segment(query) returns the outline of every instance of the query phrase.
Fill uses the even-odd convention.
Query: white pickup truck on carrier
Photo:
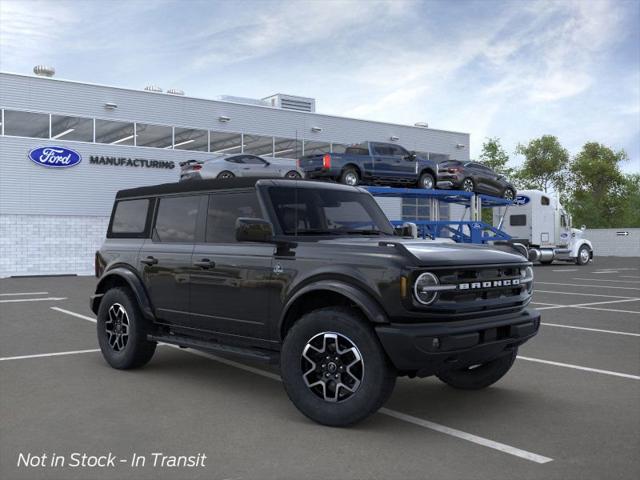
[[[494,225],[512,237],[511,241],[524,244],[529,250],[529,259],[544,264],[551,264],[554,260],[565,261],[572,261],[580,265],[585,265],[593,259],[593,250],[591,242],[583,237],[586,228],[584,224],[580,229],[572,228],[570,216],[561,205],[558,200],[541,191],[535,190],[519,191],[513,206],[494,208],[493,213],[493,221]]]

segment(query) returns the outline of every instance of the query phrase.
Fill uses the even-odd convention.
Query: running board
[[[161,342],[176,345],[182,348],[192,348],[208,352],[215,353],[237,355],[252,360],[266,363],[275,364],[279,363],[279,352],[270,351],[261,349],[226,345],[217,342],[200,340],[185,336],[175,335],[153,335],[149,334],[146,338],[150,341]]]

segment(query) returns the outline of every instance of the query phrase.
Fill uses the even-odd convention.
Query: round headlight
[[[414,285],[414,296],[418,302],[424,305],[429,305],[436,300],[438,292],[434,287],[438,287],[439,283],[438,277],[432,273],[428,272],[421,274],[417,279]]]
[[[530,265],[520,271],[521,281],[529,281],[533,280],[533,269]]]

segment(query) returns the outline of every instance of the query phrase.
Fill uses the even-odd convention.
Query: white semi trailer
[[[571,217],[555,198],[541,191],[535,190],[519,191],[513,206],[493,208],[493,224],[512,237],[512,242],[521,243],[528,247],[530,260],[548,264],[555,260],[564,261],[572,261],[580,265],[585,265],[593,259],[593,250],[591,242],[583,237],[586,229],[584,225],[579,229],[572,228]]]

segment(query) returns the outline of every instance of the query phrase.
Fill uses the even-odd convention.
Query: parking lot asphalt
[[[185,478],[228,479],[357,479],[480,478],[503,479],[637,479],[640,473],[640,258],[600,258],[584,267],[562,263],[535,267],[536,289],[533,307],[541,309],[543,325],[538,336],[521,348],[515,366],[502,381],[483,391],[469,392],[453,390],[436,379],[399,379],[394,393],[384,409],[361,424],[345,429],[322,427],[304,418],[287,399],[275,368],[160,345],[153,360],[143,369],[123,372],[108,368],[98,351],[93,314],[87,306],[96,279],[89,277],[8,278],[0,281],[0,479]],[[153,454],[206,456],[205,466],[182,467],[152,466]],[[71,468],[69,460],[73,452],[119,457],[114,466]],[[17,466],[21,455],[36,455],[63,456],[66,466]],[[132,466],[133,454],[146,458],[145,466]]]

